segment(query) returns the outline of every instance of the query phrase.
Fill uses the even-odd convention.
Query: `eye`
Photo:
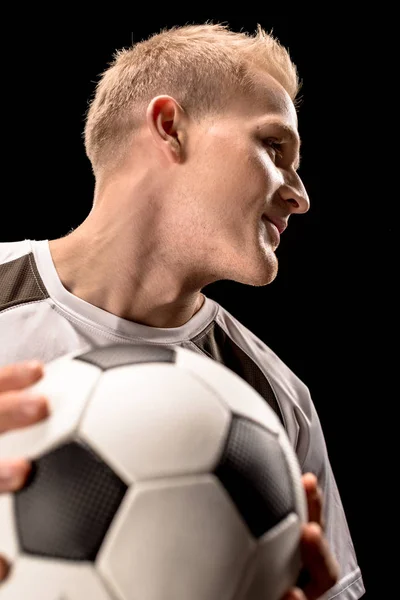
[[[266,138],[264,141],[264,145],[273,152],[275,158],[282,158],[283,156],[283,144],[278,139],[274,138]]]

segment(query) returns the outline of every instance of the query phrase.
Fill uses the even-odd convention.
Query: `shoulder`
[[[4,264],[22,257],[28,255],[32,251],[31,246],[30,240],[21,240],[23,241],[5,242],[0,242],[0,264]]]
[[[308,410],[310,399],[309,391],[307,386],[264,340],[259,337],[224,308],[221,305],[216,320],[218,324],[235,343],[239,345],[252,361],[256,363],[263,371],[275,388],[282,389],[282,393],[288,394],[299,401],[302,405],[304,409]]]
[[[25,240],[21,241],[8,243],[0,243],[0,278],[1,282],[0,291],[0,313],[8,309],[45,299],[49,295],[42,281],[38,272],[34,256],[32,244],[31,240]]]
[[[244,366],[240,374],[252,384],[265,398],[267,394],[263,391],[268,387],[272,392],[279,407],[285,429],[302,465],[316,436],[320,437],[320,424],[307,386],[277,354],[261,339],[225,309],[221,305],[215,320],[230,342],[230,352],[235,354],[236,361],[240,360]],[[220,335],[220,345],[228,346],[228,341]]]

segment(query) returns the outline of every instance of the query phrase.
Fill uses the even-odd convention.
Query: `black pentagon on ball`
[[[174,348],[167,346],[159,346],[148,344],[136,344],[130,343],[128,344],[116,344],[98,348],[94,348],[75,357],[78,360],[92,364],[103,370],[106,370],[131,364],[155,363],[174,363],[176,360],[176,352]]]
[[[81,561],[94,561],[113,518],[125,494],[127,486],[90,448],[80,441],[71,441],[52,450],[33,463],[32,476],[26,487],[14,494],[14,505],[18,538],[21,551],[29,554]]]
[[[251,420],[238,416],[233,416],[228,435],[222,454],[214,472],[230,496],[254,537],[259,538],[276,525],[289,514],[295,511],[295,499],[286,458],[276,435]]]

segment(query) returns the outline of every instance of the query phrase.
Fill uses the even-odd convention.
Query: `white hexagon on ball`
[[[0,600],[25,600],[29,591],[29,598],[40,600],[80,600],[84,598],[92,600],[115,600],[114,596],[109,593],[101,578],[90,563],[73,563],[58,560],[24,555],[19,557],[13,565],[12,573],[1,585]]]
[[[218,461],[229,429],[230,413],[204,381],[174,364],[157,364],[157,378],[154,378],[154,366],[150,364],[134,366],[122,366],[105,371],[89,402],[79,428],[79,434],[115,471],[128,485],[135,481],[160,477],[209,472]]]
[[[218,395],[222,404],[235,414],[239,415],[260,423],[273,433],[279,433],[281,429],[281,424],[277,416],[254,388],[238,375],[227,367],[207,357],[178,347],[176,351],[176,363],[178,368],[193,372],[202,377],[207,381],[214,393]]]
[[[28,389],[36,393],[44,393],[48,399],[51,417],[29,427],[3,433],[0,437],[0,455],[9,458],[21,458],[34,459],[38,456],[49,451],[69,438],[74,434],[86,404],[102,373],[98,367],[78,360],[68,360],[68,357],[62,357],[46,365],[44,377]]]
[[[191,599],[202,600],[232,600],[240,581],[244,576],[248,562],[256,545],[255,541],[233,503],[218,479],[209,474],[137,483],[127,494],[96,560],[96,566],[111,589],[115,590],[117,597],[134,599],[161,600]]]
[[[0,496],[0,553],[5,555],[8,560],[14,560],[18,554],[18,539],[16,527],[15,518],[13,507],[13,498],[12,494],[6,494],[2,493]]]

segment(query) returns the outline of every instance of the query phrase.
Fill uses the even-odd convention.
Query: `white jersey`
[[[51,257],[48,241],[26,240],[0,244],[0,366],[27,359],[38,359],[48,362],[66,353],[116,343],[146,343],[160,345],[177,345],[207,356],[225,365],[244,379],[263,397],[278,415],[298,456],[302,472],[314,472],[323,491],[326,528],[325,532],[331,549],[340,565],[340,581],[323,596],[323,600],[355,600],[363,596],[365,590],[342,504],[330,463],[320,422],[307,387],[278,357],[267,345],[216,302],[206,297],[203,306],[185,325],[174,328],[154,328],[120,318],[73,295],[62,285]]]

